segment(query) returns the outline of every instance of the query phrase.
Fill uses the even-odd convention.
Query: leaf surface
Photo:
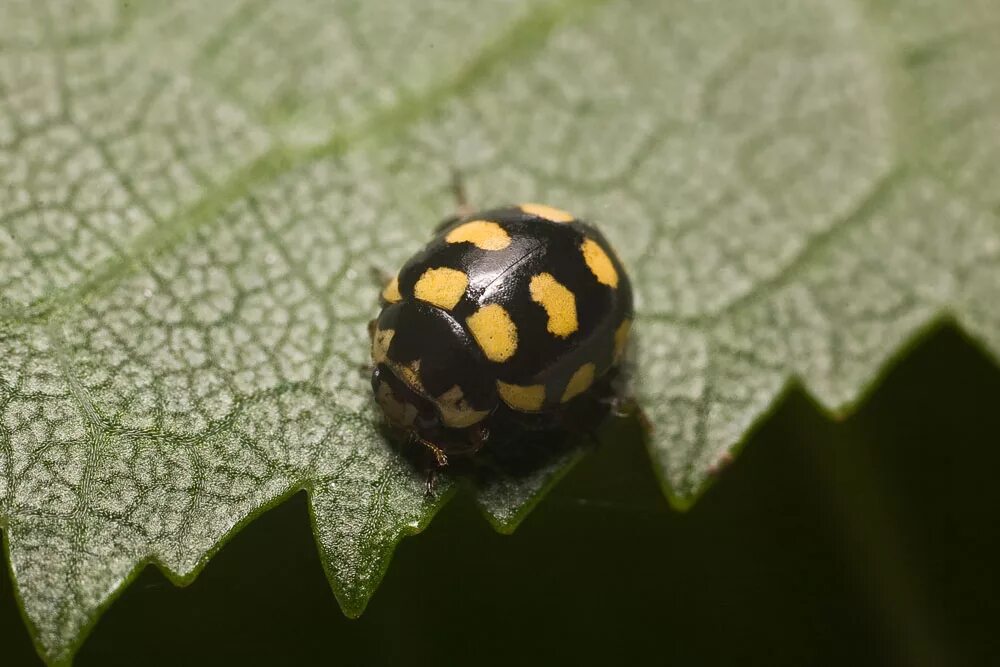
[[[901,0],[716,3],[489,1],[466,7],[449,2],[279,3],[10,3],[0,37],[0,511],[19,597],[43,658],[66,663],[101,610],[144,563],[155,562],[179,582],[190,580],[233,530],[302,487],[309,492],[317,542],[333,588],[347,614],[361,613],[400,537],[421,529],[457,486],[445,479],[433,500],[425,496],[422,475],[391,450],[378,430],[366,376],[367,332],[378,294],[369,269],[398,267],[452,206],[446,187],[453,164],[466,176],[472,200],[484,207],[522,200],[549,201],[600,223],[631,269],[638,300],[635,387],[652,428],[648,445],[667,492],[680,506],[691,502],[791,381],[799,381],[832,412],[848,409],[917,333],[948,314],[991,349],[1000,350],[999,131],[1000,12],[993,3]],[[525,478],[498,477],[471,490],[497,528],[510,531],[576,457],[570,453]]]

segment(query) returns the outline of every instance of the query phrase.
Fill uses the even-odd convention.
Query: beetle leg
[[[416,440],[430,452],[434,458],[435,462],[437,468],[442,468],[448,466],[448,457],[444,450],[439,446],[419,436],[415,436]]]
[[[435,463],[437,468],[442,468],[448,466],[448,457],[444,449],[432,442],[420,436],[414,431],[409,431],[408,436],[410,442],[418,444],[424,447],[434,458]]]
[[[636,407],[634,401],[633,401],[617,395],[601,399],[600,403],[606,407],[610,415],[616,418],[622,419],[631,417],[636,411]]]
[[[471,445],[469,453],[472,454],[478,453],[486,444],[490,436],[489,428],[481,424],[473,430],[470,437]]]
[[[451,183],[450,187],[455,200],[456,206],[454,214],[445,218],[434,229],[434,233],[439,233],[460,220],[470,216],[475,212],[468,200],[463,178],[460,171],[452,166],[450,171],[451,175]]]
[[[620,396],[615,396],[608,400],[609,411],[611,415],[617,418],[628,419],[634,418],[638,419],[642,427],[643,431],[649,433],[652,429],[652,425],[645,413],[634,398],[627,398]]]
[[[456,202],[456,218],[460,219],[470,216],[474,211],[468,200],[463,177],[460,171],[456,167],[451,167],[451,189]]]
[[[433,496],[437,477],[440,470],[448,465],[448,456],[442,448],[426,439],[421,437],[415,433],[411,432],[410,437],[429,451],[435,459],[435,465],[429,467],[425,485],[426,485],[425,492],[427,496]]]
[[[373,265],[369,265],[369,269],[372,281],[380,290],[386,286],[393,278],[392,274],[379,267]]]
[[[370,375],[373,367],[370,362],[367,362],[356,365],[356,371],[364,377]],[[376,318],[368,321],[367,328],[370,343],[373,340],[377,322]]]

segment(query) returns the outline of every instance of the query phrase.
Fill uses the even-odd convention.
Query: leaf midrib
[[[583,21],[590,10],[614,0],[555,0],[537,6],[507,29],[498,39],[486,45],[455,74],[430,85],[419,95],[402,96],[393,106],[372,114],[364,121],[343,131],[333,133],[321,144],[304,148],[292,147],[272,138],[274,144],[247,166],[238,170],[221,184],[212,188],[200,199],[167,220],[157,220],[151,229],[139,235],[125,248],[90,272],[87,277],[69,288],[51,292],[30,304],[0,305],[0,323],[17,324],[43,323],[56,319],[67,307],[86,302],[107,291],[127,276],[145,267],[147,258],[163,253],[178,244],[196,230],[216,223],[225,209],[248,195],[255,187],[318,159],[344,155],[357,145],[369,140],[387,140],[432,115],[445,103],[466,97],[493,73],[530,57],[542,48],[553,30],[571,16],[573,21]],[[146,209],[141,197],[133,196],[134,200]]]

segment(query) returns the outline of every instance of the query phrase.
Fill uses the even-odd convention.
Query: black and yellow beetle
[[[628,340],[633,315],[632,290],[624,268],[600,231],[564,211],[540,204],[523,204],[461,216],[442,225],[433,239],[407,262],[381,293],[382,310],[371,326],[374,395],[390,426],[430,449],[439,467],[448,463],[448,454],[477,451],[493,431],[520,425],[536,430],[562,427],[569,408],[591,392],[616,367]]]

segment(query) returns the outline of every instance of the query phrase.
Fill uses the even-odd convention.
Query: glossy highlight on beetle
[[[562,209],[539,204],[524,204],[484,211],[446,223],[422,250],[412,257],[381,291],[381,311],[372,324],[373,391],[389,425],[432,450],[441,466],[449,453],[478,450],[494,427],[521,424],[533,428],[560,428],[568,407],[616,368],[628,340],[633,314],[631,285],[623,266],[600,231]]]

